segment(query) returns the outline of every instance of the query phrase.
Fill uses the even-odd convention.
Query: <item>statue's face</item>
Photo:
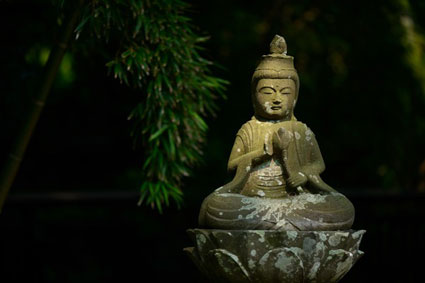
[[[265,119],[276,120],[289,119],[293,110],[296,90],[295,82],[290,79],[260,79],[257,84],[255,95],[255,102],[256,114]]]

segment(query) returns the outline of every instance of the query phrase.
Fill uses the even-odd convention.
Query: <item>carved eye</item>
[[[283,88],[285,89],[281,89],[280,92],[281,94],[286,95],[290,95],[291,93],[291,89],[289,88]]]
[[[259,92],[262,94],[269,95],[273,94],[274,92],[274,90],[273,89],[268,87],[263,87],[265,88],[261,88]]]

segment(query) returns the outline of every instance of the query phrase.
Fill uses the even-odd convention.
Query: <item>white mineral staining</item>
[[[251,245],[254,246],[256,244],[253,242],[251,242]]]
[[[268,252],[260,259],[259,264],[262,265],[266,264],[267,261],[270,254],[270,252]]]
[[[224,187],[222,186],[220,187],[214,191],[218,191],[222,189]]]
[[[296,237],[298,236],[298,233],[295,231],[287,231],[287,235],[289,239],[293,240],[297,238]]]
[[[206,242],[207,241],[205,236],[201,234],[197,234],[197,239],[198,243],[201,243],[201,245],[205,244]]]
[[[269,133],[266,133],[265,138],[264,145],[265,143],[265,152],[268,153],[269,151]]]
[[[299,256],[305,252],[301,249],[297,247],[292,247],[290,248],[284,248],[288,250],[289,250],[295,254],[295,255]],[[302,266],[302,263],[301,264]]]
[[[362,230],[355,232],[352,234],[352,238],[355,239],[357,239],[363,235],[364,231]]]
[[[216,252],[215,255],[217,259],[219,264],[223,269],[226,273],[231,273],[231,271],[227,266],[227,265],[224,260],[223,257],[224,257],[222,253],[220,252],[221,253]]]
[[[296,130],[295,132],[295,137],[298,141],[301,137],[301,136]]]
[[[340,242],[340,237],[336,236],[338,235],[333,235],[331,236],[330,236],[328,241],[331,246],[337,246]]]
[[[265,108],[267,113],[272,114],[273,114],[272,106],[269,101],[268,101],[264,103],[264,108]]]
[[[319,183],[320,182],[317,175],[313,175],[311,174],[309,175],[310,179],[312,179],[317,183]]]
[[[241,152],[241,149],[239,148],[237,148],[237,152]]]
[[[315,262],[310,270],[308,275],[306,276],[310,279],[312,279],[316,278],[317,274],[317,272],[320,266],[320,262]]]
[[[326,241],[327,239],[327,237],[325,233],[324,232],[320,232],[319,235],[320,240],[322,241]]]
[[[348,232],[336,232],[335,234],[329,237],[328,241],[331,246],[336,246],[341,243],[341,238],[348,237]]]
[[[254,269],[256,266],[255,265],[255,261],[251,259],[248,260],[248,265],[250,269]]]
[[[219,212],[219,215],[222,216],[223,214],[223,212]]]
[[[226,255],[232,259],[238,266],[242,272],[243,272],[246,277],[249,277],[249,274],[242,264],[238,257],[235,255],[225,250],[221,250],[220,253],[217,253],[215,254],[221,267],[225,270],[224,271],[228,273],[233,272],[228,268],[228,264],[224,261],[224,255]]]
[[[299,187],[298,185],[297,190],[299,193],[303,193],[304,191],[300,185]]]
[[[277,227],[275,229],[289,230],[293,229],[293,226],[283,218],[279,220],[278,221],[275,226]]]
[[[251,212],[247,216],[246,214],[246,219],[252,219],[258,215],[260,215],[262,220],[266,221],[272,221],[277,223],[281,220],[285,219],[287,214],[291,213],[295,210],[300,210],[305,209],[307,204],[313,204],[324,203],[326,200],[326,196],[321,195],[305,194],[299,195],[291,198],[281,199],[269,199],[265,200],[260,198],[252,198],[244,197],[241,199],[242,207],[238,210],[243,211],[247,210]],[[286,224],[284,223],[278,223],[281,224]]]
[[[258,235],[259,237],[258,241],[262,243],[265,242],[265,232],[263,231],[253,231],[253,233]]]
[[[259,190],[257,193],[259,196],[264,197],[265,195],[265,194],[263,190]]]
[[[286,256],[286,255],[282,253],[278,253],[278,258],[275,264],[275,267],[279,269],[285,273],[290,273],[292,265],[294,264],[293,262],[295,261],[293,257]]]
[[[299,172],[297,173],[303,177],[305,177],[305,174],[301,173],[303,172]]]
[[[242,215],[238,215],[238,219],[242,219],[244,217]]]
[[[309,279],[313,279],[317,278],[317,273],[319,269],[322,262],[322,259],[325,254],[327,250],[327,249],[326,245],[322,242],[321,241],[317,242],[317,245],[315,240],[307,240],[309,241],[304,241],[303,245],[304,249],[307,249],[306,252],[311,255],[313,264],[307,276]],[[324,233],[319,233],[319,237],[323,242],[322,234]]]
[[[352,267],[353,263],[353,256],[350,252],[347,253],[351,255],[344,261],[340,262],[337,264],[336,273],[334,278],[339,278],[341,277]]]
[[[312,139],[313,133],[310,129],[308,129],[305,131],[306,141],[310,141]]]
[[[257,253],[256,250],[252,249],[254,250],[251,250],[250,254],[252,255],[250,256],[254,256],[252,257],[256,256]]]
[[[259,186],[266,187],[273,187],[283,185],[282,168],[277,160],[272,159],[252,169],[252,173],[255,179],[255,181]]]
[[[245,169],[247,173],[248,172],[251,170],[251,166],[247,166]]]
[[[329,255],[331,256],[326,259],[328,260],[332,259],[332,256],[337,256],[335,257],[339,258],[336,260],[338,263],[336,268],[334,278],[333,276],[332,281],[336,281],[336,280],[341,278],[343,274],[345,274],[351,267],[353,263],[353,254],[350,252],[340,249],[336,249],[338,250],[333,250],[329,251]],[[345,257],[347,258],[343,261],[340,260],[343,258]]]
[[[302,262],[299,258],[299,254],[303,253],[302,249],[295,247],[291,247],[293,248],[284,248],[284,251],[279,252],[276,256],[277,256],[277,259],[274,265],[277,268],[282,271],[286,273],[291,273],[296,268],[304,268]],[[265,265],[269,263],[270,253],[274,251],[272,250],[268,252],[260,259],[259,264],[261,265]],[[288,255],[292,252],[293,256]]]
[[[322,242],[318,242],[315,248],[316,249],[315,254],[316,255],[318,256],[322,254],[323,255],[325,253],[326,249],[326,247],[324,243]]]
[[[292,139],[294,135],[292,131],[287,131],[288,136],[290,140]]]
[[[285,273],[289,274],[294,272],[298,269],[303,269],[303,265],[301,260],[299,258],[296,253],[294,253],[291,249],[285,248],[285,252],[279,252],[277,255],[277,259],[274,265],[275,267]],[[289,255],[289,253],[293,253],[293,256]]]

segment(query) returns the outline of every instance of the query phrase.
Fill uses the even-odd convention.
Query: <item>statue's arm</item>
[[[311,149],[309,158],[309,162],[304,166],[303,165],[302,171],[306,176],[310,184],[311,184],[318,189],[322,191],[333,192],[337,192],[333,188],[328,185],[321,179],[320,175],[325,169],[325,164],[316,139],[313,133],[310,141]]]
[[[304,167],[303,170],[305,174],[311,174],[320,175],[325,169],[325,164],[318,144],[316,139],[314,135],[311,135],[311,139],[310,142],[311,148],[310,152],[309,161]]]
[[[265,145],[259,149],[248,152],[245,151],[245,147],[242,138],[238,135],[236,138],[228,163],[228,170],[231,171],[235,170],[241,164],[249,166],[253,164],[261,162],[264,159],[273,155],[270,153],[271,147]],[[249,171],[249,169],[246,170]]]

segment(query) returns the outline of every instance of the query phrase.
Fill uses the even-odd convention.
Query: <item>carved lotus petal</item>
[[[195,248],[186,248],[185,250],[201,271],[213,282],[289,282],[293,283],[302,282],[337,282],[346,274],[363,253],[359,249],[360,242],[365,231],[305,231],[219,230],[196,229],[187,231],[195,244]]]
[[[250,282],[250,275],[242,264],[239,258],[235,255],[223,249],[213,249],[208,254],[209,262],[211,265],[210,267],[215,269],[219,273],[214,275],[220,278],[220,282]]]
[[[283,248],[278,248],[272,250],[268,252],[260,259],[258,268],[257,273],[259,273],[259,277],[263,277],[264,282],[303,282],[304,272],[304,268],[302,260],[297,249]]]
[[[353,253],[340,249],[335,250],[330,250],[328,256],[323,264],[323,268],[321,270],[325,277],[329,277],[332,282],[337,282],[347,273],[354,263],[354,257]]]

